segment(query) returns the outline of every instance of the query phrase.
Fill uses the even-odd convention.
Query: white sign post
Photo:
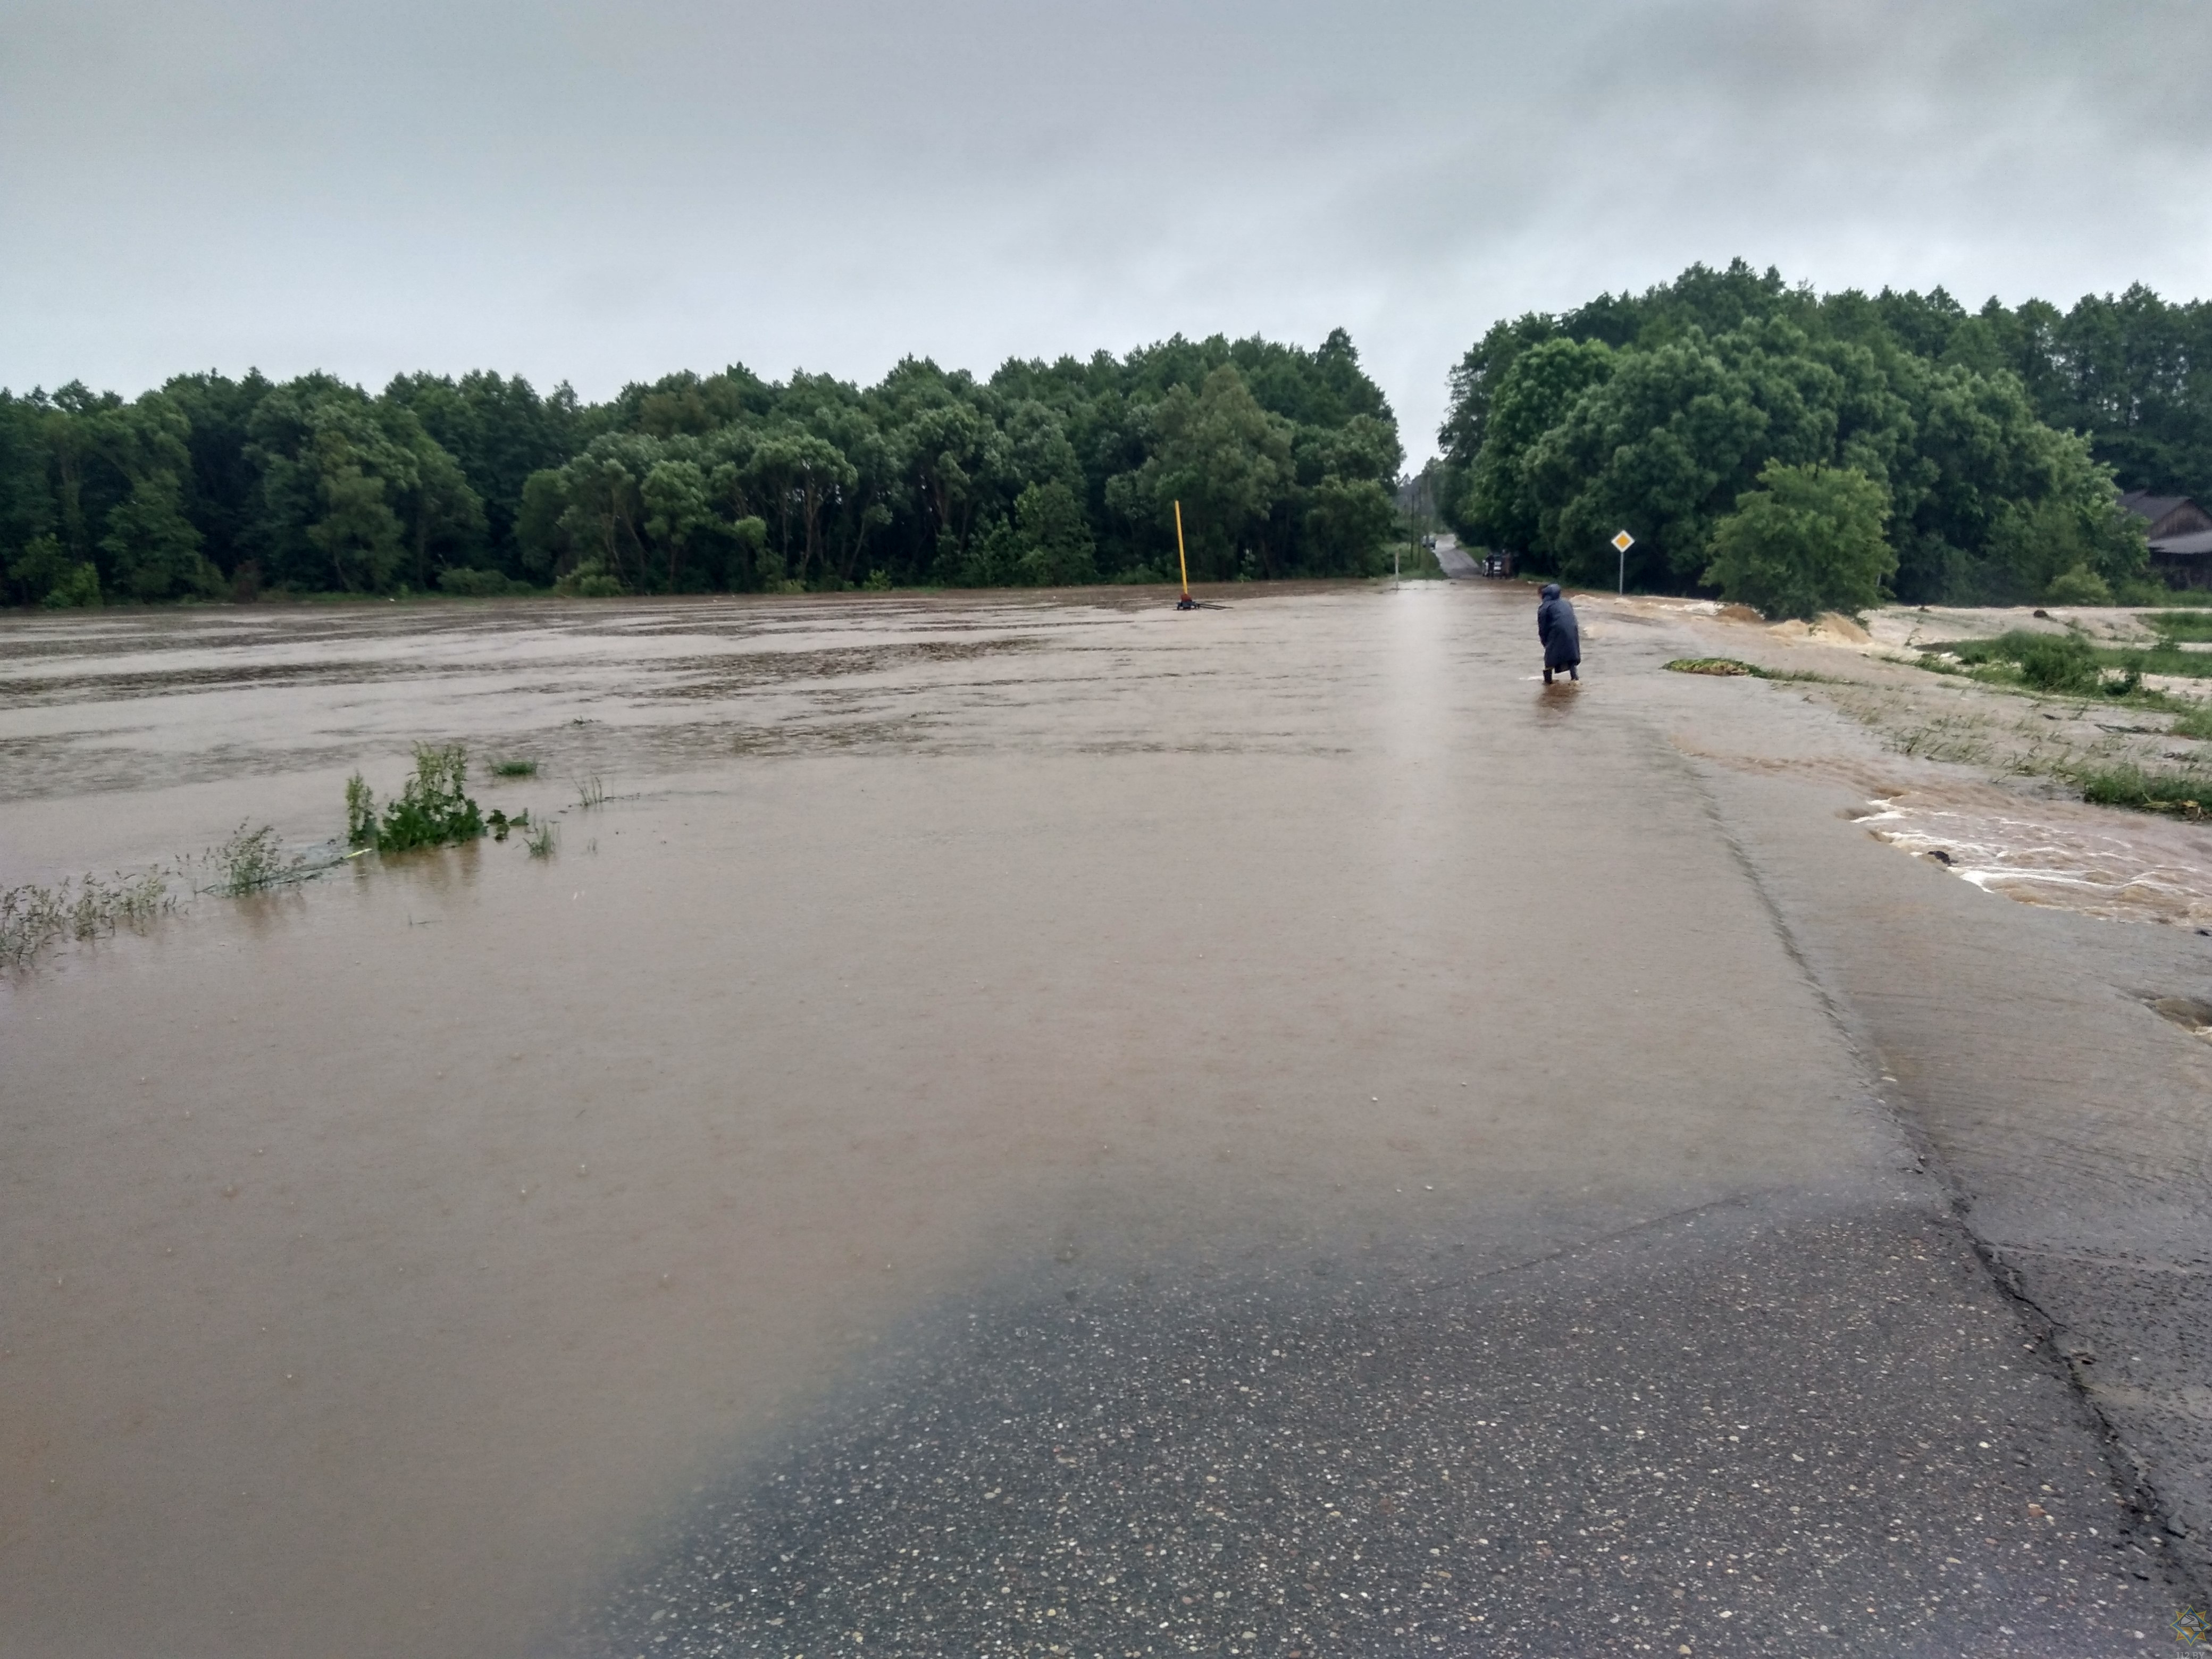
[[[1624,529],[1618,532],[1611,540],[1619,556],[1618,591],[1625,596],[1625,557],[1626,550],[1634,544],[1635,538]]]

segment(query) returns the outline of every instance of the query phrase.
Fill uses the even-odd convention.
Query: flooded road
[[[1568,1651],[2115,1652],[2166,1627],[2181,1593],[2123,1488],[2101,1425],[1985,1270],[1898,1117],[1893,1066],[1785,925],[1789,897],[1668,725],[1705,687],[1604,672],[1602,623],[1583,688],[1536,685],[1520,594],[1441,584],[1249,595],[1179,617],[1151,594],[0,618],[0,885],[148,864],[266,821],[295,845],[337,834],[349,772],[392,791],[416,740],[539,763],[478,799],[557,824],[550,858],[510,842],[379,861],[51,955],[0,988],[0,1611],[11,1654],[331,1654]]]

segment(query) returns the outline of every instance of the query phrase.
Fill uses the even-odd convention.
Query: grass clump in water
[[[65,933],[64,885],[62,891],[35,885],[25,885],[0,890],[0,960],[16,966],[29,959],[41,946]]]
[[[1923,651],[1954,658],[1961,672],[1985,683],[2016,685],[2046,694],[2128,699],[2149,696],[2142,685],[2145,673],[2196,678],[2212,676],[2212,653],[2187,651],[2179,642],[2189,634],[2164,631],[2160,619],[2160,635],[2153,647],[2100,647],[2078,633],[2056,634],[2018,629],[1988,640],[1954,641],[1922,647]]]
[[[233,897],[311,874],[302,856],[283,857],[273,825],[250,831],[243,821],[235,833],[207,856],[217,875],[211,890]]]
[[[2093,692],[2099,688],[2100,668],[2096,650],[2079,635],[2058,635],[2015,629],[1990,640],[1954,642],[1941,647],[1969,669],[1993,670],[2032,689],[2051,692]]]
[[[485,823],[477,804],[465,793],[466,753],[463,744],[416,746],[416,772],[404,785],[400,797],[386,804],[380,819],[372,793],[358,773],[348,781],[346,792],[349,845],[387,854],[476,839],[485,834]]]
[[[525,840],[525,845],[530,855],[535,858],[549,857],[556,849],[557,843],[557,832],[555,825],[549,821],[540,823],[531,828]]]
[[[1719,677],[1742,677],[1769,678],[1769,672],[1752,664],[1734,659],[1707,657],[1677,659],[1662,665],[1669,672]]]
[[[494,761],[489,768],[494,776],[504,779],[534,777],[540,769],[538,760],[527,758],[507,757]]]
[[[114,933],[121,925],[139,926],[176,908],[167,870],[157,869],[133,877],[118,875],[106,881],[88,874],[78,881],[65,880],[57,888],[29,884],[0,890],[0,963],[21,967],[48,945],[63,939],[88,940]]]
[[[580,809],[590,809],[604,805],[606,796],[603,781],[596,775],[574,780],[578,792],[578,805]]]
[[[2203,819],[2212,806],[2212,772],[2156,773],[2130,764],[2082,769],[2073,777],[2087,802],[2182,816],[2193,820]]]

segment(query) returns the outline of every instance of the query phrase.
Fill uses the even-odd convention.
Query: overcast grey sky
[[[2141,280],[2177,298],[2212,289],[2212,0],[1552,0],[1552,3],[939,0],[0,0],[0,386],[71,379],[134,393],[183,368],[328,369],[376,386],[398,369],[493,367],[603,398],[626,380],[740,361],[775,379],[799,367],[871,381],[906,352],[987,374],[1006,356],[1124,349],[1178,331],[1317,339],[1341,323],[1397,406],[1413,459],[1431,452],[1450,362],[1492,320],[1742,256],[1820,287],[1943,284],[1964,300],[2074,297]]]

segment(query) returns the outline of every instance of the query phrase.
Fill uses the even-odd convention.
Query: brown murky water
[[[943,1299],[1036,1275],[1116,1282],[1146,1265],[1343,1252],[1435,1233],[1503,1262],[1735,1194],[1881,1180],[1897,1156],[1853,1060],[1680,763],[1607,686],[1532,687],[1519,597],[1444,587],[1271,594],[1185,617],[1139,599],[811,602],[18,619],[0,623],[0,884],[138,865],[266,820],[297,844],[333,834],[349,771],[392,787],[416,738],[539,760],[538,778],[478,786],[483,804],[556,817],[558,853],[533,860],[517,841],[383,861],[246,902],[202,897],[144,934],[65,949],[0,988],[0,1581],[14,1654],[517,1654],[530,1650],[705,1478],[752,1452]]]
[[[1881,799],[1862,821],[1880,841],[1936,859],[1972,885],[2018,900],[2114,920],[2198,926],[2212,921],[2212,835],[2197,825],[2118,814],[2063,803],[1924,802]]]

